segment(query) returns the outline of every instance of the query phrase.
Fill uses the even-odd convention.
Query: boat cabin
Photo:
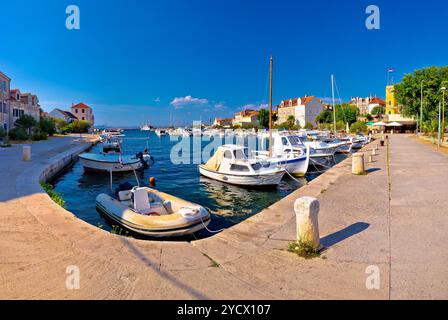
[[[294,152],[305,153],[306,146],[302,142],[299,136],[295,135],[287,134],[289,135],[282,134],[278,134],[273,136],[273,155],[280,155],[286,153]]]
[[[204,166],[205,168],[213,171],[217,171],[221,173],[232,173],[239,174],[243,173],[252,174],[256,174],[261,168],[270,168],[270,163],[253,159],[249,159],[249,152],[247,148],[242,146],[234,145],[224,145],[219,147],[214,155],[209,160]]]

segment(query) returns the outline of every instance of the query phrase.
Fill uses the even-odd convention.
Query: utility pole
[[[438,147],[442,146],[441,145],[441,104],[439,101],[439,107],[438,124]]]
[[[420,115],[420,122],[419,131],[421,135],[422,129],[422,121],[423,117],[422,119],[423,109],[423,81],[421,81],[421,98]]]
[[[444,96],[446,89],[446,87],[443,87],[441,88],[442,92],[442,141],[444,137],[445,125],[445,113],[444,109],[445,105],[444,100]]]

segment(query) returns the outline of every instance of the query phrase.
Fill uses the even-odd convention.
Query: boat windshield
[[[243,149],[234,150],[234,155],[236,160],[248,159],[248,150],[249,149],[245,148]]]
[[[297,136],[290,136],[288,137],[290,142],[292,146],[301,146],[303,145],[299,137]]]

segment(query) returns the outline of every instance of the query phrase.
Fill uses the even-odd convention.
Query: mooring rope
[[[208,228],[205,224],[202,218],[202,215],[200,218],[203,225],[206,230],[211,233],[218,233],[225,230],[227,228],[223,228],[219,230],[214,231]]]

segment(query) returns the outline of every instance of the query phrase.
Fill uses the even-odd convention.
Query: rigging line
[[[341,107],[342,115],[343,115],[344,123],[347,123],[347,118],[346,120],[345,114],[343,108],[342,100],[340,96],[339,90],[336,82],[336,77],[334,77],[334,82],[335,86],[339,101],[339,103]]]
[[[265,103],[267,99],[266,99],[268,95],[269,84],[270,70],[268,69],[267,75],[265,83],[265,87],[262,97],[262,101],[263,105]]]

